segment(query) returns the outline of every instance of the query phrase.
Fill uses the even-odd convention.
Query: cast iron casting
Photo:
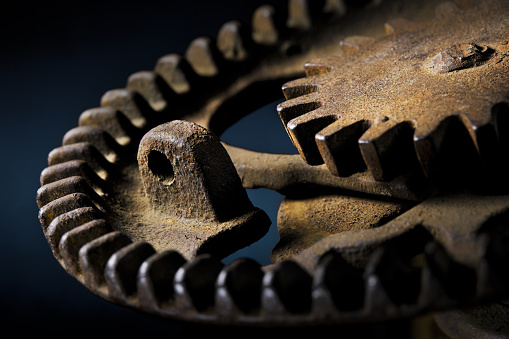
[[[271,326],[341,324],[394,319],[504,300],[508,296],[509,208],[507,169],[509,114],[509,3],[501,0],[441,2],[435,1],[374,1],[356,7],[339,0],[317,1],[289,0],[287,9],[279,10],[267,4],[255,10],[250,26],[233,20],[224,24],[215,38],[201,37],[192,41],[184,55],[170,54],[160,57],[153,70],[136,72],[129,77],[125,88],[105,92],[100,106],[81,113],[78,126],[64,136],[62,146],[50,152],[37,195],[40,223],[55,257],[67,272],[103,299],[160,316],[203,323]],[[253,110],[277,99],[282,90],[287,100],[278,106],[277,112],[299,154],[291,155],[259,153],[221,142],[220,133]],[[250,202],[244,188],[266,187],[286,195],[279,208],[277,224],[281,239],[272,253],[273,265],[261,266],[252,259],[242,259],[225,266],[220,259],[262,238],[271,224],[268,216]],[[443,317],[439,324],[448,331],[459,333]]]

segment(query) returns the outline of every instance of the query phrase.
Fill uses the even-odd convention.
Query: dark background
[[[53,257],[37,218],[38,210],[35,200],[40,173],[47,165],[47,154],[60,145],[63,135],[77,124],[80,113],[87,109],[99,106],[99,100],[107,90],[125,87],[128,76],[136,71],[153,69],[157,59],[167,53],[183,53],[191,40],[202,35],[215,36],[224,22],[234,19],[249,23],[254,10],[266,1],[166,1],[146,0],[142,1],[70,1],[14,2],[2,9],[1,19],[0,88],[1,186],[0,269],[0,324],[7,335],[12,329],[16,335],[50,335],[54,337],[73,337],[122,335],[151,337],[166,334],[174,338],[217,333],[224,334],[228,330],[179,323],[153,317],[109,303],[94,295],[65,272]],[[260,146],[259,150],[276,151],[272,146],[281,144],[293,153],[283,128],[277,117],[274,104],[257,118],[226,132],[224,137],[234,144]],[[266,210],[274,221],[281,195],[268,191],[249,191],[254,204]],[[273,226],[267,239],[243,253],[255,258],[262,264],[268,263],[271,246],[277,242],[278,236]],[[256,138],[262,121],[275,129],[264,125],[264,138]],[[268,1],[280,6],[285,1]]]

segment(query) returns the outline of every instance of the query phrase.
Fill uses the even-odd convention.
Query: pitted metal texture
[[[200,37],[190,43],[185,55],[169,54],[159,58],[153,69],[136,72],[127,79],[126,88],[110,90],[102,97],[100,106],[81,113],[78,126],[64,136],[62,146],[50,152],[37,197],[41,225],[53,253],[64,269],[97,295],[112,302],[163,317],[203,323],[255,326],[327,325],[395,319],[505,299],[509,294],[507,283],[509,198],[504,172],[509,104],[508,28],[509,6],[501,0],[445,2],[431,1],[375,1],[356,8],[339,1],[290,1],[287,9],[279,10],[266,4],[255,11],[251,25],[233,21],[224,24],[215,38]],[[300,155],[269,154],[246,150],[221,142],[220,133],[253,110],[278,98],[282,90],[287,99],[277,110]],[[270,223],[265,213],[252,205],[243,188],[266,187],[287,195],[280,207],[277,224],[282,239],[273,252],[273,265],[261,266],[252,259],[241,259],[225,266],[220,258],[263,237]]]

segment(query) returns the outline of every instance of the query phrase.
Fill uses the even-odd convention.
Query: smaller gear
[[[326,164],[330,172],[338,176],[348,176],[367,168],[376,180],[390,180],[395,176],[417,168],[427,177],[434,177],[448,169],[456,174],[465,173],[464,179],[472,179],[485,164],[491,169],[500,168],[499,161],[509,106],[509,44],[508,4],[486,0],[476,8],[464,10],[451,3],[445,3],[437,7],[434,20],[422,23],[398,19],[385,24],[386,35],[380,38],[350,37],[341,42],[342,54],[312,60],[305,65],[307,77],[286,83],[283,89],[287,101],[279,104],[278,111],[290,137],[306,162],[312,165]]]

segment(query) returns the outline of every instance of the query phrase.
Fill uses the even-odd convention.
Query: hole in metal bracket
[[[171,185],[174,181],[175,177],[174,176],[174,172],[173,167],[169,159],[163,154],[157,151],[151,151],[148,156],[148,166],[152,172],[158,179],[160,181],[165,185]]]

